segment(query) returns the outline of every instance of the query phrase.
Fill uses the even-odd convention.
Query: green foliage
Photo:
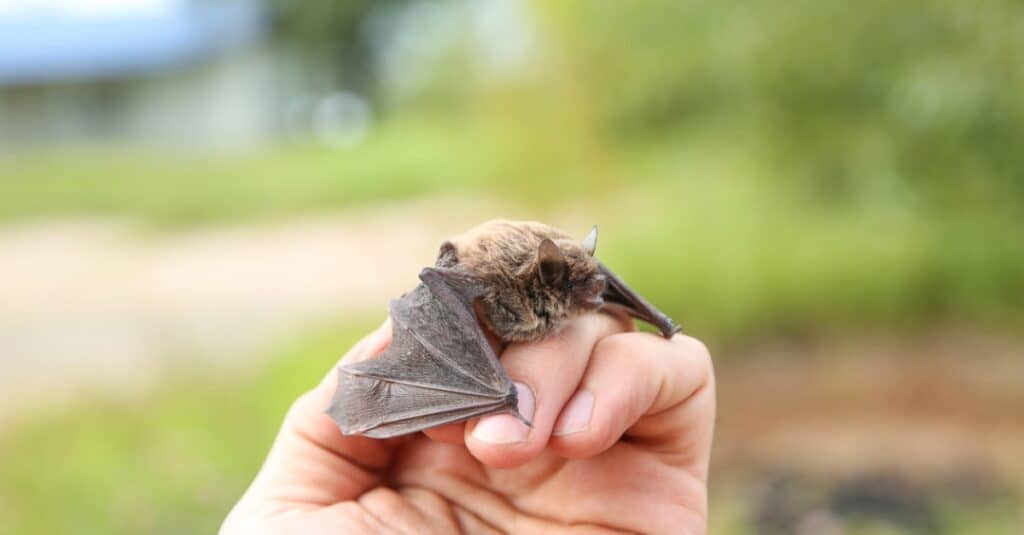
[[[456,144],[444,134],[451,125],[405,123],[401,128],[383,128],[355,153],[338,152],[307,143],[288,144],[250,153],[189,155],[118,150],[80,149],[28,152],[0,160],[0,219],[31,216],[113,214],[133,216],[162,225],[191,224],[229,218],[271,217],[341,207],[357,202],[400,198],[429,193],[466,182],[477,164],[473,157],[458,153]]]
[[[1008,194],[1020,208],[1024,192],[1024,105],[1018,97],[1024,87],[1024,67],[1012,59],[1024,53],[1024,42],[1018,29],[1024,18],[1024,6],[1010,2],[964,3],[960,2],[878,1],[852,3],[807,1],[770,3],[642,0],[638,2],[576,2],[570,5],[535,2],[536,8],[546,14],[546,38],[555,45],[563,75],[583,90],[601,131],[617,142],[635,143],[664,136],[679,125],[693,130],[729,120],[735,133],[753,133],[758,144],[778,157],[779,177],[799,181],[829,197],[845,198],[885,180],[893,190],[908,190],[948,210],[960,208],[965,200],[1000,202]]]
[[[1022,223],[996,210],[964,217],[917,205],[895,204],[883,199],[837,206],[813,202],[791,184],[772,185],[747,173],[738,155],[680,153],[650,169],[655,176],[672,177],[677,169],[699,169],[701,176],[653,181],[642,192],[614,191],[586,212],[605,225],[603,258],[686,325],[688,330],[717,344],[741,344],[766,336],[805,336],[827,331],[870,329],[912,329],[926,324],[963,322],[1015,328],[1021,320],[1017,304],[1024,300],[1024,245],[1016,238],[1024,229]]]
[[[349,0],[342,2],[327,0],[308,0],[298,3],[285,0],[273,0],[269,3],[273,9],[274,33],[277,40],[295,49],[297,59],[316,59],[311,64],[321,71],[325,65],[335,68],[325,73],[329,83],[341,83],[346,86],[366,90],[372,86],[375,75],[372,66],[371,50],[364,27],[367,16],[382,6],[407,3],[403,0]]]

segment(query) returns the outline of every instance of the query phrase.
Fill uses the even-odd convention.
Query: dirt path
[[[455,198],[360,208],[340,214],[256,224],[239,224],[170,233],[149,233],[127,222],[87,220],[34,222],[0,227],[0,420],[44,399],[53,401],[93,391],[134,393],[149,386],[161,371],[183,357],[219,363],[252,358],[282,339],[319,322],[356,315],[385,314],[388,299],[413,286],[419,268],[431,262],[441,239],[490,217],[512,214],[507,206]]]
[[[899,336],[866,336],[835,338],[790,346],[770,344],[735,355],[722,355],[716,368],[719,402],[715,463],[722,473],[733,467],[766,467],[797,470],[835,478],[880,471],[912,478],[946,477],[959,474],[991,474],[1024,485],[1024,365],[1024,335],[957,328]]]

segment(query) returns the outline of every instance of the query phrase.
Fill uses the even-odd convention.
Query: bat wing
[[[328,412],[339,425],[344,433],[383,438],[405,434],[490,413],[516,411],[516,391],[486,339],[472,310],[472,303],[480,289],[474,280],[454,270],[427,268],[419,276],[424,283],[391,304],[394,338],[387,350],[377,358],[340,367],[339,386]]]
[[[627,313],[652,325],[658,329],[665,338],[670,338],[676,333],[680,332],[680,327],[674,323],[671,319],[630,288],[626,283],[602,263],[599,263],[600,272],[606,277],[606,288],[602,297],[606,303],[623,308]]]
[[[412,385],[389,378],[382,378],[356,374],[342,366],[340,373],[339,388],[328,412],[338,422],[345,434],[358,434],[375,438],[389,438],[506,409],[505,396],[473,395],[441,389],[431,386]]]

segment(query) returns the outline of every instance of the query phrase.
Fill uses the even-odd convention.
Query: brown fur
[[[599,298],[604,288],[604,279],[594,258],[583,249],[579,242],[560,230],[537,222],[517,222],[502,220],[492,220],[480,225],[442,245],[437,262],[439,266],[464,270],[484,281],[487,291],[481,298],[482,319],[497,336],[506,342],[535,340],[560,330],[567,320],[586,310],[600,307]],[[565,260],[565,276],[555,284],[545,284],[539,272],[538,252],[543,239],[549,239],[557,245]]]

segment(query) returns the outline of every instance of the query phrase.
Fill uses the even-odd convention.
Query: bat
[[[597,227],[580,243],[558,229],[540,223],[493,220],[441,244],[435,266],[424,268],[419,275],[421,284],[389,304],[394,336],[391,345],[377,358],[340,366],[338,388],[327,411],[344,433],[385,439],[489,414],[510,413],[530,425],[517,411],[517,392],[487,338],[486,330],[503,342],[534,341],[558,332],[569,320],[587,311],[610,307],[652,324],[667,338],[680,331],[678,325],[635,292],[596,258]]]

